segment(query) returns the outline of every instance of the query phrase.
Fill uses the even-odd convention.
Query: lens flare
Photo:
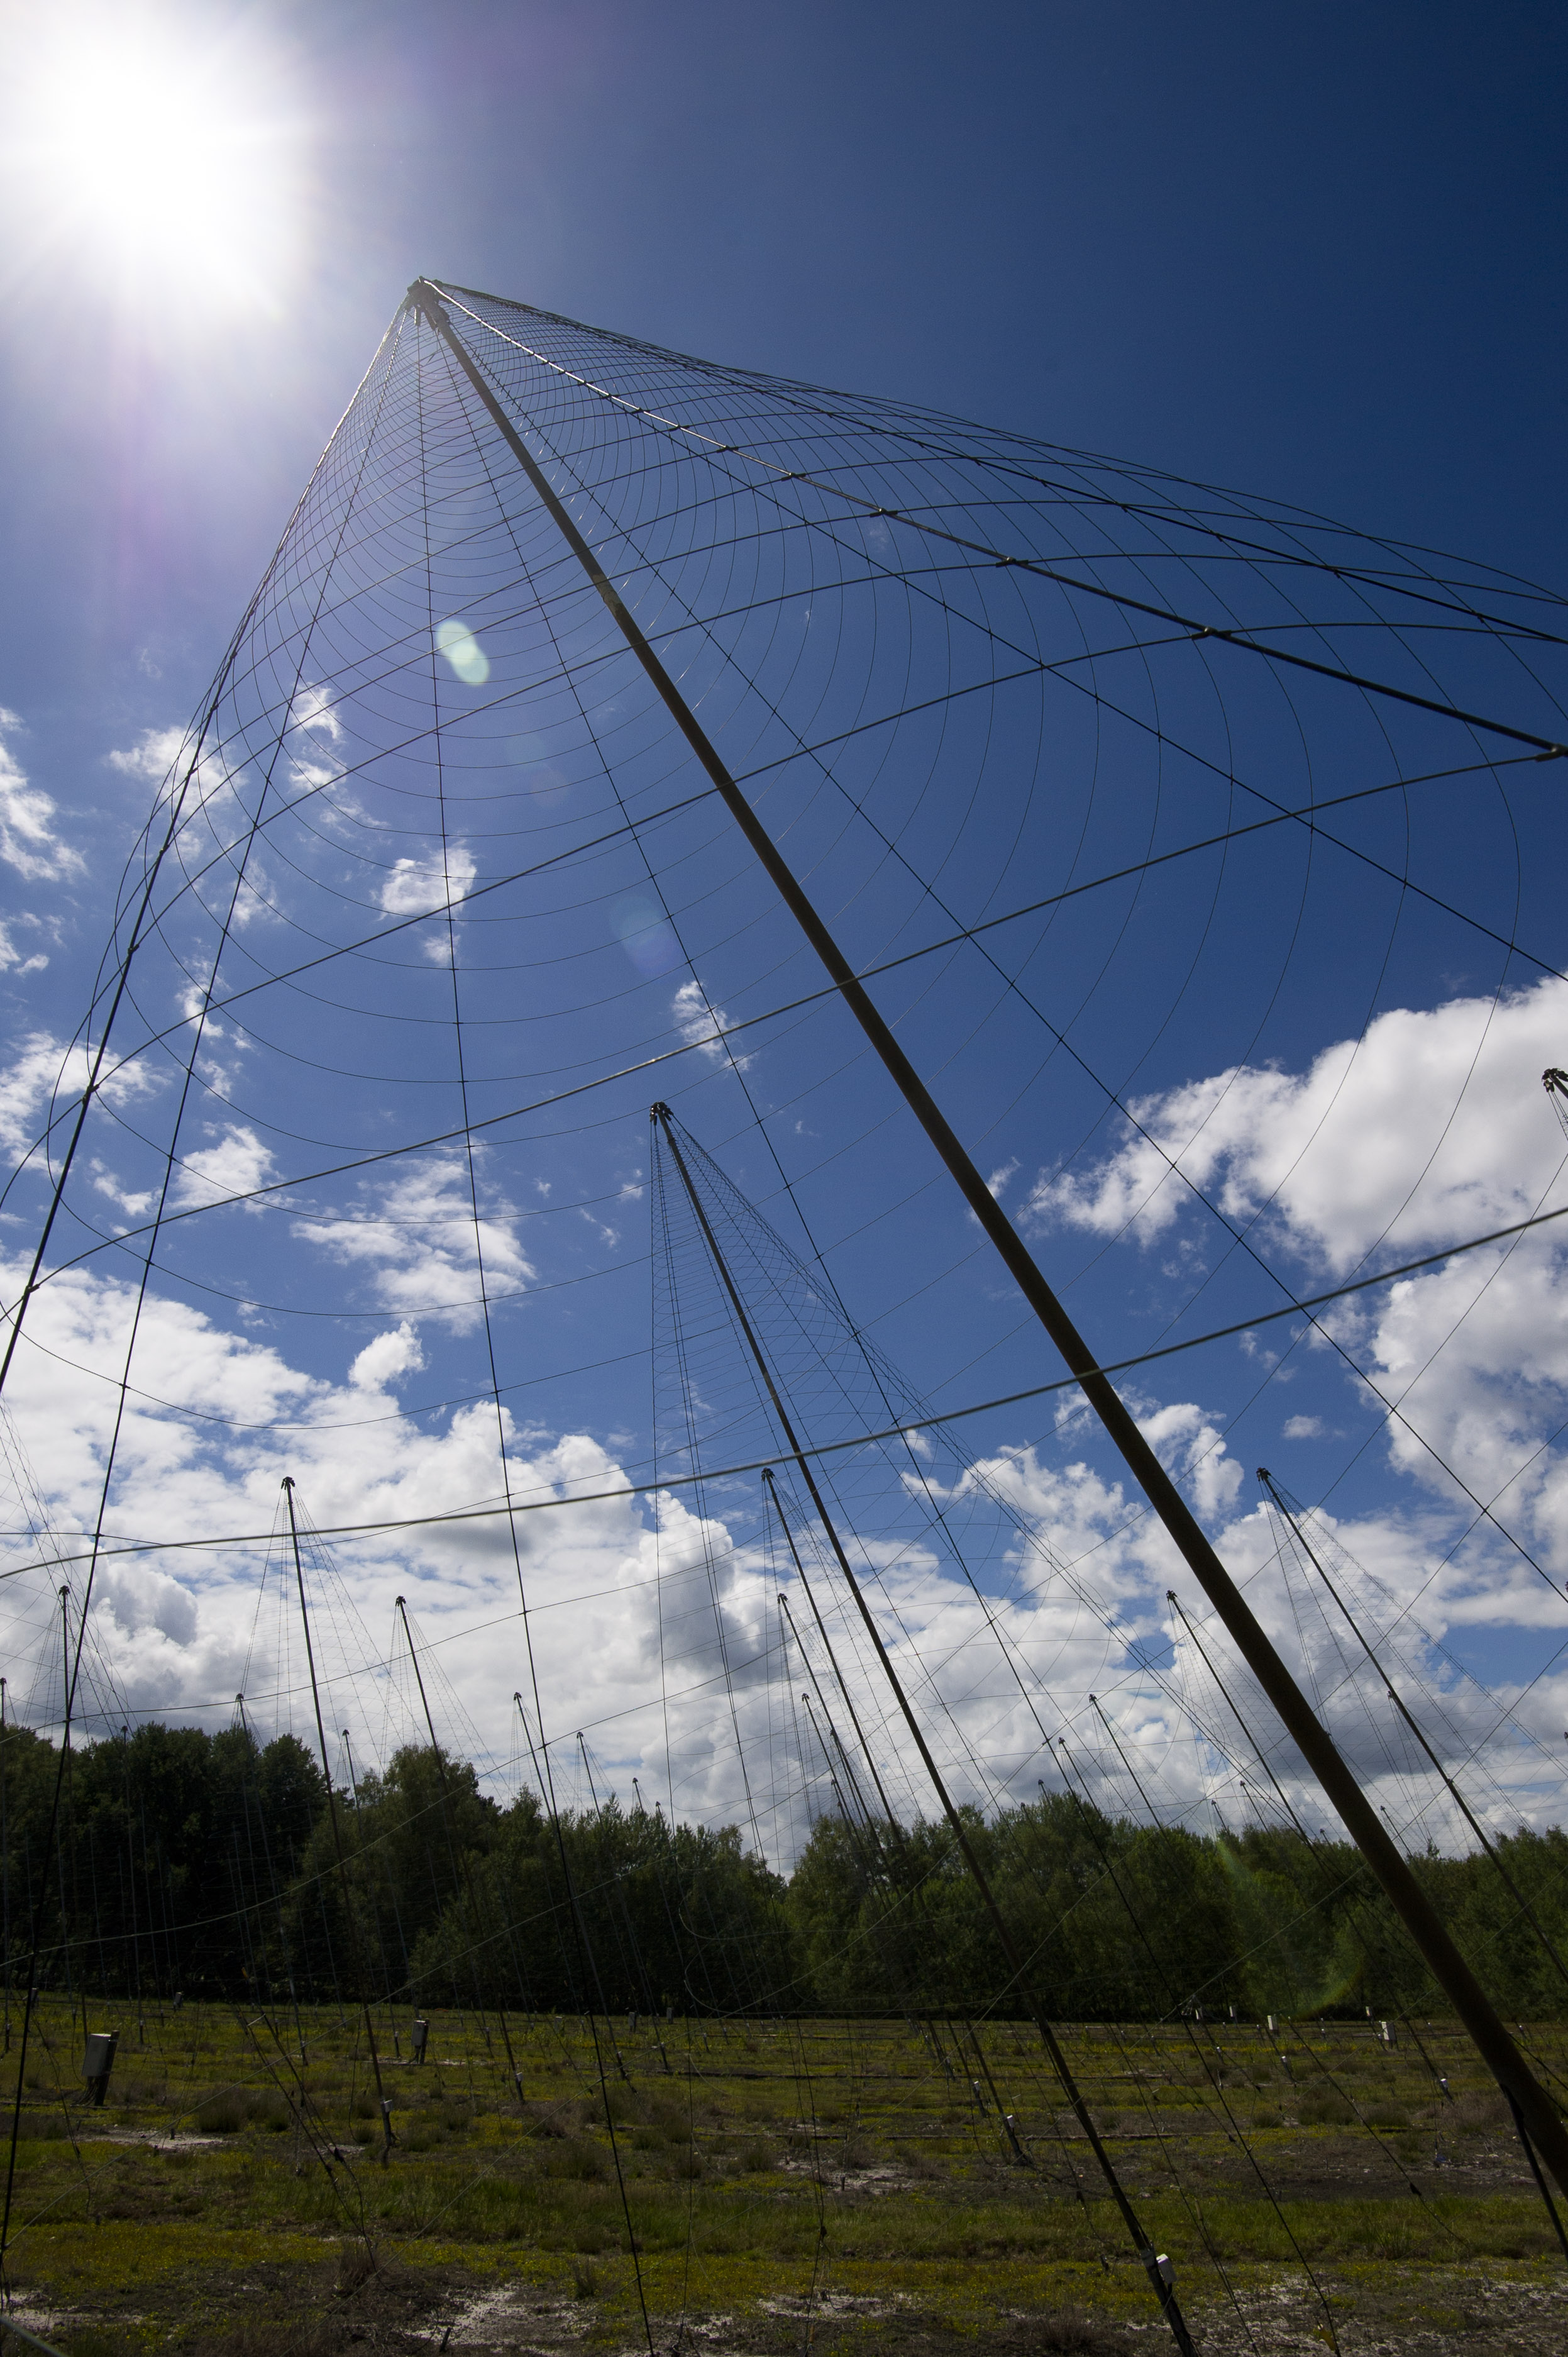
[[[635,894],[619,900],[611,910],[611,921],[626,952],[639,972],[648,977],[659,977],[683,962],[677,938],[659,905],[649,896]]]
[[[435,636],[437,647],[456,677],[468,685],[481,685],[489,679],[490,668],[489,660],[471,630],[458,619],[448,618],[437,626]]]

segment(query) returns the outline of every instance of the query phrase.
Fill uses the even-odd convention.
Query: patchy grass
[[[383,2166],[381,2104],[360,2037],[331,2010],[277,2024],[195,2006],[127,2023],[107,2104],[90,2110],[70,2073],[79,2026],[44,1999],[24,2090],[11,2266],[12,2288],[71,2356],[166,2348],[202,2357],[426,2347],[478,2301],[456,2346],[620,2344],[640,2329],[639,2299],[658,2320],[724,2315],[735,2348],[798,2352],[809,2321],[812,2346],[935,2357],[944,2336],[1005,2338],[1025,2318],[1030,2351],[1133,2348],[1126,2331],[1159,2325],[1141,2265],[1031,2033],[945,2025],[940,2042],[903,2023],[663,2024],[599,2041],[614,2077],[601,2087],[585,2024],[511,2016],[507,2026],[524,2090],[519,2100],[498,2024],[434,2014],[426,2064],[403,2062],[385,2024],[381,2069],[396,2139]],[[1155,2247],[1171,2254],[1182,2302],[1218,2352],[1286,2319],[1309,2338],[1324,2322],[1314,2275],[1344,2332],[1449,2333],[1482,2357],[1494,2322],[1509,2357],[1568,2344],[1560,2254],[1499,2102],[1455,2034],[1439,2023],[1390,2052],[1359,2024],[1263,2034],[1230,2024],[1199,2031],[1090,2027],[1066,2031],[1067,2052]],[[487,2300],[518,2315],[521,2341],[483,2341]],[[1538,2030],[1531,2047],[1562,2072],[1561,2033]],[[0,2094],[15,2097],[15,2055],[0,2063]]]

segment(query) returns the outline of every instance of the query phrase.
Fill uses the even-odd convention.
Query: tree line
[[[819,1818],[789,1877],[773,1872],[734,1826],[714,1830],[618,1803],[552,1816],[528,1789],[506,1807],[483,1793],[473,1766],[434,1747],[406,1747],[329,1806],[322,1770],[298,1739],[151,1725],[69,1752],[27,1729],[9,1728],[0,1750],[0,1960],[6,1983],[145,2003],[186,1995],[274,2005],[357,2001],[543,2010],[1023,2016],[1032,2001],[1061,2019],[1160,2019],[1201,2007],[1215,2017],[1433,2010],[1435,1996],[1424,1967],[1352,1846],[1260,1827],[1208,1835],[1110,1816],[1068,1792],[970,1820],[969,1832],[1027,1968],[1028,1989],[1013,1985],[989,1919],[943,1823],[883,1827],[833,1814]],[[1520,1830],[1486,1855],[1412,1860],[1432,1900],[1502,2009],[1519,2018],[1557,2018],[1568,1996],[1568,1835]]]

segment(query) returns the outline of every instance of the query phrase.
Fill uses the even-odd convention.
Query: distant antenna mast
[[[1568,1072],[1560,1068],[1549,1067],[1541,1074],[1542,1085],[1552,1102],[1561,1125],[1568,1136]]]
[[[1259,1468],[1258,1480],[1292,1532],[1383,1687],[1388,1699],[1442,1782],[1524,1918],[1530,1924],[1559,1976],[1568,1986],[1568,1968],[1532,1906],[1519,1887],[1503,1858],[1408,1706],[1305,1535],[1298,1513],[1292,1512],[1268,1469]]]
[[[392,2140],[390,2101],[385,2096],[359,1939],[356,1910],[349,1876],[317,1675],[295,1505],[295,1486],[292,1477],[283,1477],[298,1597],[336,1860],[342,1893],[351,1958],[383,2129],[382,2165],[387,2164]]]
[[[393,1602],[403,1624],[442,1795],[443,1813],[449,1848],[461,1878],[469,1912],[469,1940],[478,1941],[478,1914],[467,1854],[460,1846],[451,1809],[450,1783],[446,1760],[436,1735],[404,1598],[398,1594]],[[497,2012],[510,2074],[520,2104],[526,2109],[521,2073],[516,2064],[503,2005]],[[479,2016],[482,2028],[484,2019],[482,2007]]]
[[[783,1402],[771,1370],[682,1154],[669,1106],[660,1102],[650,1109],[650,1118],[662,1135],[742,1335],[770,1402],[778,1425],[916,1747],[964,1863],[995,1932],[1012,1983],[1026,2005],[1064,2093],[1090,2147],[1182,2357],[1194,2357],[1193,2344],[1170,2277],[1168,2261],[1155,2252],[1100,2136],[1052,2024],[1031,1989],[1026,1964],[995,1898],[963,1818],[951,1797],[872,1613]]]

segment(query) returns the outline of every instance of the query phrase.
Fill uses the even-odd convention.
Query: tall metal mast
[[[1029,1986],[1024,1960],[997,1902],[964,1822],[952,1799],[894,1665],[811,1470],[682,1151],[668,1105],[654,1104],[650,1117],[661,1130],[736,1318],[770,1401],[786,1446],[791,1455],[963,1859],[993,1925],[1012,1981],[1028,2010],[1067,2098],[1085,2135],[1132,2240],[1182,2357],[1194,2357],[1193,2345],[1170,2280],[1168,2266],[1155,2250],[1106,2150],[1052,2025]]]
[[[839,1736],[826,1704],[816,1671],[800,1641],[786,1596],[781,1591],[778,1598],[779,1608],[822,1709],[823,1718],[846,1773],[846,1796],[851,1799],[862,1823],[869,1829],[873,1829],[872,1815],[843,1741]],[[801,1699],[810,1706],[810,1697],[802,1692]],[[897,1820],[890,1819],[896,1831]],[[850,1813],[846,1806],[846,1821]]]
[[[1441,1780],[1501,1881],[1535,1932],[1561,1979],[1568,1986],[1568,1968],[1532,1906],[1519,1887],[1502,1857],[1392,1682],[1305,1534],[1297,1516],[1291,1512],[1268,1469],[1259,1468],[1258,1478],[1311,1564],[1384,1688],[1387,1697]]]
[[[10,1999],[12,1969],[9,1915],[9,1862],[5,1804],[6,1679],[0,1675],[0,1946],[4,1953],[4,2051],[8,2054],[10,2047]]]
[[[897,1833],[898,1821],[886,1794],[871,1749],[827,1631],[813,1589],[808,1580],[771,1468],[764,1468],[762,1477],[769,1500],[777,1514],[795,1570],[809,1603],[831,1665],[842,1693],[854,1730],[890,1826]]]
[[[386,2165],[392,2139],[390,2102],[385,2096],[360,1947],[352,1889],[349,1882],[318,1687],[295,1506],[295,1484],[292,1477],[283,1477],[296,1584],[337,1866],[342,1895],[351,1965],[360,2007],[383,2131],[382,2165]]]
[[[462,1879],[469,1912],[469,1941],[478,1941],[478,1916],[467,1854],[459,1848],[450,1805],[450,1786],[446,1760],[436,1737],[428,1699],[403,1597],[400,1594],[394,1599],[408,1646],[433,1756],[440,1782],[448,1846]],[[498,2016],[510,2073],[520,2104],[525,2104],[521,2075],[515,2060],[503,2005]],[[482,2028],[485,2017],[482,2007],[478,2010]]]
[[[1312,1838],[1285,1793],[1266,1756],[1257,1742],[1174,1590],[1166,1590],[1166,1599],[1180,1620],[1185,1631],[1240,1729],[1244,1739],[1252,1749],[1290,1822],[1307,1846],[1312,1849]]]

